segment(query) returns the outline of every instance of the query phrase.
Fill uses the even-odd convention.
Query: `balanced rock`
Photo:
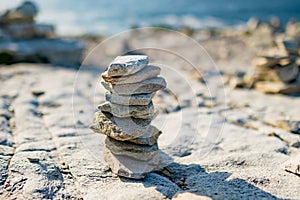
[[[95,113],[94,118],[93,124],[90,127],[94,132],[104,134],[111,137],[122,141],[136,138],[146,134],[148,128],[151,122],[151,118],[149,119],[138,119],[129,117],[125,118],[119,118],[115,117],[109,113],[106,113],[99,111]]]
[[[106,71],[101,75],[102,77],[105,81],[106,82],[113,84],[124,84],[140,82],[145,80],[148,79],[155,77],[159,75],[161,70],[159,67],[150,65],[147,65],[147,66],[143,68],[139,71],[131,75],[123,76],[110,76],[108,75],[108,71]]]
[[[147,56],[142,55],[136,56],[138,55],[134,56],[119,56],[116,58],[114,60],[110,65],[108,68],[107,73],[107,75],[112,77],[128,75],[133,74],[145,67],[149,62],[149,60]]]
[[[154,95],[154,93],[142,94],[124,95],[119,95],[115,93],[106,92],[105,95],[105,97],[106,101],[110,101],[109,102],[121,105],[146,105],[150,104],[151,101]]]
[[[160,68],[152,65],[148,65],[149,60],[147,56],[137,55],[135,56],[120,56],[116,58],[102,75],[103,81],[101,81],[102,85],[108,90],[105,94],[106,101],[98,106],[99,111],[95,113],[93,124],[90,128],[95,132],[104,134],[108,136],[105,141],[105,159],[112,171],[120,176],[136,179],[143,178],[147,173],[161,169],[170,163],[169,157],[159,150],[157,140],[161,133],[155,126],[151,126],[150,124],[156,113],[152,101],[155,92],[166,87],[166,83],[163,77],[158,77],[161,70]]]
[[[123,155],[134,158],[140,160],[149,160],[152,158],[159,152],[157,143],[151,146],[143,145],[132,144],[128,145],[128,143],[123,141],[118,141],[109,137],[107,137],[105,141],[106,146],[113,154],[118,155]]]
[[[151,146],[155,144],[156,143],[158,138],[162,132],[158,130],[155,126],[150,125],[147,130],[147,132],[143,135],[133,139],[129,140],[128,141],[133,143],[143,145],[147,145]]]
[[[106,89],[112,93],[116,93],[120,95],[130,95],[135,94],[152,93],[165,88],[166,87],[166,83],[163,77],[155,77],[154,78],[148,79],[141,82],[128,84],[113,85],[104,81],[101,81],[101,83],[105,88]]]
[[[98,109],[105,112],[108,112],[114,115],[114,116],[122,118],[131,116],[135,118],[146,119],[150,118],[154,116],[154,107],[151,101],[148,105],[142,106],[125,106],[112,103],[108,102],[104,102],[98,106]]]
[[[109,163],[109,165],[113,173],[117,174],[120,176],[135,179],[141,179],[145,177],[145,175],[153,171],[156,171],[161,170],[172,162],[170,158],[165,154],[161,151],[151,159],[147,161],[135,159],[135,158],[130,157],[122,155],[116,155],[114,154],[106,148],[104,150],[104,158],[107,163]]]
[[[255,89],[262,91],[266,93],[270,93],[277,94],[275,93],[290,94],[300,94],[300,85],[298,81],[299,76],[300,76],[298,63],[297,62],[297,58],[299,51],[299,47],[295,42],[288,40],[277,40],[277,48],[269,49],[272,51],[268,51],[270,55],[266,56],[258,56],[252,60],[252,64],[255,68],[255,72],[253,76],[249,79],[250,81],[248,85],[254,86]],[[271,55],[273,52],[273,56]]]

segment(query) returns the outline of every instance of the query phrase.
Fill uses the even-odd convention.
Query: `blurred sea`
[[[177,27],[186,26],[198,29],[211,27],[238,26],[246,23],[250,17],[255,16],[265,21],[269,20],[270,17],[277,16],[284,25],[290,18],[300,20],[300,0],[272,0],[268,1],[258,0],[165,0],[152,0],[148,1],[136,0],[81,0],[77,1],[73,0],[34,0],[37,4],[40,10],[37,21],[51,23],[56,25],[57,31],[60,35],[95,34],[109,35],[118,33],[128,29],[133,26],[169,25]],[[0,0],[0,11],[19,5],[24,0]]]

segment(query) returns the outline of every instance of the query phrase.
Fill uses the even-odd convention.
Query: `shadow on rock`
[[[133,180],[122,178],[120,179],[124,182],[133,183],[142,183],[146,187],[154,187],[158,191],[168,198],[172,198],[176,193],[180,193],[189,192],[198,195],[211,197],[213,199],[280,199],[272,195],[249,183],[242,179],[237,178],[228,180],[232,173],[224,172],[217,172],[207,173],[204,168],[199,165],[195,164],[185,165],[177,163],[172,163],[161,171],[153,173],[148,174],[143,180]]]

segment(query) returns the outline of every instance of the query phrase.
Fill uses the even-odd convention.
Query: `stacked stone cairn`
[[[39,24],[35,22],[35,18],[38,13],[38,9],[34,2],[26,1],[19,6],[13,9],[8,10],[2,14],[0,14],[0,32],[1,32],[0,36],[4,37],[4,35],[13,39],[28,39],[32,38],[39,37],[45,38],[54,37],[55,33],[54,32],[54,26],[46,24]]]
[[[278,40],[276,43],[276,47],[270,50],[267,55],[263,56],[258,56],[254,59],[252,63],[255,68],[255,73],[251,81],[255,89],[267,93],[276,93],[291,94],[300,93],[300,89],[299,58],[299,47],[295,42],[287,40]]]
[[[166,87],[166,83],[165,79],[159,76],[161,70],[158,66],[149,65],[149,60],[147,56],[143,55],[132,55],[128,56],[119,56],[111,63],[106,71],[102,73],[102,84],[107,91],[105,95],[106,101],[98,106],[99,111],[95,112],[93,124],[90,128],[95,132],[107,135],[105,141],[104,158],[113,172],[119,176],[136,179],[143,178],[148,172],[159,170],[165,167],[168,159],[166,155],[161,152],[158,147],[157,140],[161,133],[156,127],[150,124],[156,114],[152,100],[155,92]]]

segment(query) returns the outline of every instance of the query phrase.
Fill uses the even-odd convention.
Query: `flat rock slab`
[[[151,65],[147,65],[139,71],[131,75],[124,76],[112,77],[108,76],[108,71],[103,72],[102,75],[101,75],[105,82],[107,82],[113,84],[124,84],[140,82],[145,80],[148,79],[155,77],[159,75],[161,70],[159,67]]]
[[[119,76],[123,76],[133,74],[139,71],[143,68],[149,63],[149,59],[147,56],[141,55],[132,55],[128,56],[119,56],[115,58],[108,68],[107,73],[108,76],[112,77]]]
[[[162,132],[158,130],[155,126],[150,125],[146,133],[143,135],[139,137],[129,140],[128,141],[133,143],[143,145],[147,145],[151,146],[155,144],[157,142],[158,138],[161,134]]]
[[[122,155],[137,159],[137,160],[141,160],[146,161],[152,159],[158,152],[159,151],[157,143],[151,146],[142,145],[134,144],[131,143],[126,141],[118,141],[109,137],[108,136],[105,140],[105,144],[108,149],[115,155]]]
[[[165,88],[167,84],[166,83],[165,79],[161,77],[156,77],[154,78],[148,79],[144,81],[137,83],[130,84],[114,85],[101,81],[101,83],[104,87],[106,89],[112,93],[116,93],[120,95],[128,95],[137,94],[152,93]]]
[[[84,48],[84,44],[82,42],[75,40],[51,39],[44,39],[34,39],[15,41],[5,41],[0,43],[0,51],[8,53],[12,57],[6,62],[21,62],[19,61],[42,62],[64,65],[76,66],[80,65],[83,52]]]
[[[138,160],[127,156],[120,155],[116,155],[112,154],[109,150],[105,148],[104,155],[105,161],[110,164],[109,165],[112,171],[120,176],[129,178],[134,179],[140,179],[144,178],[147,173],[154,171],[160,170],[171,163],[171,159],[165,154],[161,152],[160,152],[151,159],[147,161]]]
[[[105,96],[106,101],[110,101],[109,102],[121,105],[138,105],[142,106],[143,105],[149,105],[155,93],[142,94],[128,95],[120,95],[113,93],[107,92],[106,91]]]
[[[106,113],[99,111],[95,113],[94,118],[93,125],[89,126],[94,132],[104,134],[115,139],[120,140],[128,140],[136,138],[146,134],[147,130],[150,125],[152,119],[151,118],[147,119],[138,119],[127,117],[129,118],[121,118],[113,117],[110,113]]]
[[[108,112],[112,114],[114,116],[122,118],[127,117],[132,117],[142,119],[147,119],[153,117],[155,113],[155,110],[152,102],[151,101],[148,105],[142,106],[125,106],[112,103],[108,102],[104,102],[98,106],[98,109],[104,112]]]

